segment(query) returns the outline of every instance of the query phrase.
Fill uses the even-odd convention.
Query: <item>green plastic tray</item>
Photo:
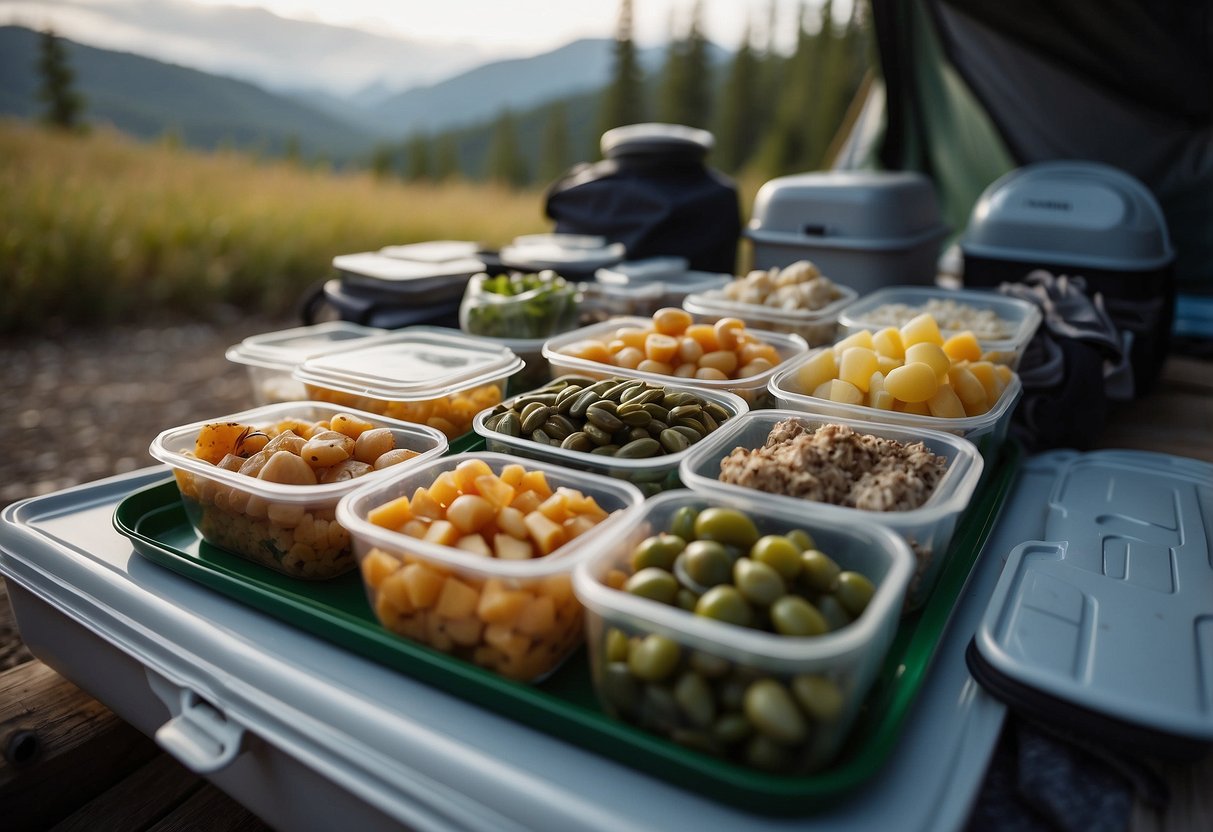
[[[874,775],[894,748],[909,709],[921,686],[954,605],[997,517],[1016,472],[1021,453],[1017,445],[1007,442],[958,525],[948,559],[934,592],[919,612],[903,619],[892,647],[839,758],[829,769],[809,776],[781,776],[754,771],[682,747],[607,716],[597,704],[584,648],[538,686],[518,683],[385,631],[372,615],[357,570],[330,581],[311,582],[294,579],[255,564],[202,541],[184,513],[175,482],[171,478],[131,494],[115,509],[114,524],[142,556],[226,595],[348,649],[481,706],[700,794],[761,814],[791,816],[807,815],[840,799]],[[477,448],[475,440],[454,442],[453,452]]]

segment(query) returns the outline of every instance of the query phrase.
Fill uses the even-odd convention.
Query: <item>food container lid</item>
[[[871,315],[881,307],[888,305],[902,305],[918,308],[932,300],[951,301],[980,310],[988,310],[996,315],[1005,325],[1006,334],[996,337],[987,337],[975,332],[981,344],[991,350],[1015,349],[1026,344],[1035,333],[1042,319],[1040,308],[1034,303],[993,291],[974,289],[951,289],[935,287],[899,286],[877,290],[856,301],[839,313],[839,324],[851,330],[866,329],[874,331],[889,326],[901,326],[872,320]],[[941,331],[946,337],[961,330],[941,326]]]
[[[379,427],[390,428],[396,436],[398,446],[420,451],[418,456],[399,464],[407,469],[446,454],[449,442],[442,432],[429,426],[406,422],[342,406],[307,401],[278,403],[165,430],[156,436],[148,450],[152,457],[171,466],[276,502],[309,504],[329,500],[334,502],[368,480],[374,482],[385,476],[391,468],[371,472],[360,478],[312,485],[301,485],[277,483],[218,467],[192,455],[198,433],[205,425],[220,422],[238,422],[256,427],[275,423],[288,418],[300,418],[306,421],[316,421],[347,412]]]
[[[708,131],[678,124],[654,123],[639,123],[614,128],[605,132],[601,137],[600,146],[603,157],[609,159],[632,156],[675,154],[701,159],[714,147],[714,136]]]
[[[974,208],[960,243],[964,255],[1016,262],[1044,263],[1125,271],[1149,271],[1168,265],[1175,257],[1164,216],[1155,198],[1142,183],[1125,172],[1103,164],[1081,161],[1060,161],[1033,164],[1009,172],[985,189]]]
[[[737,317],[747,321],[772,322],[794,326],[821,321],[830,321],[836,319],[841,311],[856,299],[857,291],[835,282],[839,297],[825,306],[815,310],[801,309],[790,310],[758,304],[743,303],[701,292],[689,294],[683,302],[683,308],[694,315],[725,315]]]
[[[312,357],[299,366],[292,376],[304,383],[387,401],[413,401],[434,399],[465,389],[505,378],[522,368],[523,362],[510,349],[451,330],[435,327],[410,327],[387,335],[371,344]]]
[[[791,638],[775,633],[734,625],[690,613],[675,606],[658,603],[605,585],[600,577],[611,560],[613,539],[598,536],[591,541],[592,553],[574,572],[574,590],[584,605],[600,614],[609,611],[654,624],[666,633],[717,652],[722,650],[739,657],[800,663],[831,662],[869,649],[886,619],[899,613],[903,598],[914,569],[914,558],[907,544],[897,533],[854,517],[832,518],[821,542],[826,546],[845,538],[854,547],[864,546],[881,555],[886,569],[876,585],[876,591],[863,614],[843,628],[811,638]],[[700,504],[726,506],[794,527],[805,524],[802,513],[763,501],[743,495],[702,494],[680,488],[646,500],[630,519],[631,530],[653,517],[668,514],[678,506]]]
[[[599,269],[594,277],[601,282],[618,285],[633,284],[664,280],[687,271],[689,262],[686,258],[680,257],[662,257],[623,261],[609,268]]]
[[[368,338],[387,334],[388,330],[342,321],[335,321],[255,335],[246,338],[239,344],[229,347],[224,355],[232,362],[289,372],[305,360],[320,353],[349,347]]]
[[[499,251],[498,256],[503,265],[518,269],[534,270],[551,269],[559,272],[563,269],[591,273],[597,269],[613,265],[624,258],[626,251],[623,243],[610,243],[603,237],[554,233],[519,236]]]
[[[764,184],[757,194],[746,236],[758,241],[772,240],[829,247],[877,249],[909,248],[926,241],[941,238],[947,233],[934,187],[927,177],[916,172],[831,171],[800,174],[773,179]]]
[[[363,252],[336,256],[331,263],[347,280],[380,290],[386,289],[403,293],[429,295],[435,292],[452,291],[453,286],[462,291],[468,277],[485,269],[485,264],[479,259],[472,257],[440,261],[406,259],[377,252]]]
[[[429,263],[444,263],[469,259],[478,259],[481,249],[479,244],[467,241],[442,240],[400,245],[386,246],[379,249],[378,253],[387,257]]]
[[[1026,541],[1006,552],[1003,570],[968,653],[977,680],[1000,699],[1040,720],[1098,736],[1112,746],[1144,754],[1193,759],[1206,753],[1213,740],[1213,716],[1209,708],[1209,591],[1213,570],[1208,554],[1213,523],[1213,467],[1203,462],[1134,451],[1105,451],[1088,454],[1051,457],[1059,469],[1044,503],[1042,539]]]

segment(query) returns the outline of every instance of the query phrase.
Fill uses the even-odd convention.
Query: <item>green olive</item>
[[[802,572],[802,578],[809,589],[818,592],[831,592],[841,571],[837,563],[818,549],[811,549],[803,552],[800,557],[800,561]]]
[[[722,677],[729,671],[730,663],[727,659],[717,655],[696,650],[688,659],[689,666],[705,678],[713,679]]]
[[[701,596],[696,606],[695,614],[740,626],[749,626],[753,619],[753,612],[739,591],[731,585],[723,584],[711,588]]]
[[[655,730],[665,732],[672,726],[680,722],[679,708],[671,690],[665,686],[654,684],[644,685],[641,695],[640,709],[642,713],[642,723]]]
[[[791,690],[797,702],[805,712],[818,721],[827,722],[835,720],[841,713],[845,703],[842,691],[835,682],[825,676],[804,674],[794,677],[791,683]]]
[[[720,507],[710,507],[700,512],[695,521],[694,527],[696,539],[713,540],[722,543],[735,545],[748,550],[760,537],[753,520],[742,512],[735,509]]]
[[[794,529],[786,533],[786,537],[803,552],[817,547],[813,537],[808,531],[801,529]]]
[[[718,684],[717,697],[722,710],[733,711],[741,711],[743,707],[745,694],[749,684],[747,680],[735,675],[726,678]]]
[[[817,600],[816,607],[826,621],[830,631],[836,631],[846,626],[852,622],[853,618],[842,606],[834,595],[823,595]]]
[[[620,713],[628,715],[634,715],[639,707],[640,697],[640,686],[626,662],[609,662],[604,669],[602,680],[603,698]]]
[[[802,551],[788,536],[776,535],[768,535],[759,539],[750,549],[749,557],[755,561],[763,563],[774,569],[786,581],[794,581],[801,569],[800,556]]]
[[[752,733],[752,727],[748,719],[741,713],[727,713],[718,718],[712,728],[712,733],[718,741],[727,745],[734,745],[749,738]]]
[[[682,609],[693,613],[700,596],[691,590],[684,587],[679,589],[675,597],[675,604]]]
[[[629,648],[629,641],[627,636],[623,631],[616,628],[612,628],[606,633],[605,646],[605,654],[608,662],[626,662]]]
[[[792,764],[792,757],[787,749],[765,735],[759,734],[750,738],[746,746],[744,759],[749,766],[762,770],[773,772],[782,772],[790,768]]]
[[[817,636],[829,632],[829,624],[819,611],[807,599],[794,595],[785,595],[773,603],[770,608],[770,618],[775,631],[786,636]]]
[[[731,576],[733,560],[724,546],[717,542],[708,540],[697,540],[688,544],[675,560],[676,575],[679,571],[684,573],[687,580],[698,588],[705,589],[728,582]]]
[[[808,724],[787,689],[776,680],[768,678],[759,680],[749,685],[744,698],[744,713],[758,732],[781,745],[790,746],[803,742],[808,736]]]
[[[688,672],[680,676],[673,688],[674,697],[683,713],[692,724],[702,728],[708,728],[716,718],[716,706],[711,687],[700,675],[694,672]]]
[[[761,607],[768,606],[785,595],[787,588],[786,584],[780,573],[769,565],[758,561],[742,557],[733,564],[733,578],[736,588],[748,602]]]
[[[639,571],[648,567],[658,567],[668,571],[672,569],[674,560],[685,547],[685,540],[675,535],[667,533],[660,533],[645,539],[633,550],[631,564],[634,571]]]
[[[665,604],[673,603],[679,588],[678,581],[670,572],[658,567],[649,567],[640,570],[628,578],[624,585],[624,591]]]
[[[633,645],[628,655],[628,667],[637,678],[647,681],[659,681],[669,676],[677,666],[680,660],[681,650],[677,642],[667,637],[656,634],[649,634]]]
[[[854,617],[858,617],[866,608],[874,594],[875,588],[872,582],[865,576],[857,572],[845,571],[839,574],[834,594],[844,609]]]
[[[696,539],[694,528],[698,512],[693,506],[683,506],[674,512],[670,520],[669,532],[688,542]]]

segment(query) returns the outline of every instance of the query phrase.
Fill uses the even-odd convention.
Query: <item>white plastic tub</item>
[[[375,481],[391,473],[391,468],[369,472],[362,477],[335,482],[299,485],[271,481],[219,467],[193,455],[196,440],[202,427],[218,422],[240,423],[264,429],[289,419],[313,423],[344,412],[392,431],[395,447],[412,450],[418,455],[397,465],[403,470],[440,456],[447,450],[447,439],[437,430],[346,408],[308,401],[270,405],[166,430],[153,439],[149,451],[154,458],[173,467],[187,516],[204,540],[258,564],[294,577],[325,580],[351,570],[355,562],[347,530],[336,525],[335,510],[339,500],[366,481]]]
[[[471,459],[483,461],[496,475],[519,460],[503,454],[477,453],[440,457],[350,493],[337,507],[338,521],[350,529],[371,608],[384,626],[396,633],[520,681],[535,682],[554,671],[582,642],[583,613],[572,592],[571,570],[592,551],[586,540],[611,535],[642,500],[640,492],[630,484],[542,462],[527,462],[523,468],[541,472],[553,491],[564,486],[593,499],[609,515],[590,530],[541,557],[516,561],[481,555],[406,535],[371,522],[367,516],[373,509],[432,484],[436,477]],[[422,597],[422,581],[439,589]]]
[[[696,446],[680,465],[680,478],[690,489],[709,496],[746,499],[783,509],[806,518],[878,524],[896,532],[908,541],[918,561],[908,593],[907,609],[919,608],[929,596],[941,569],[959,519],[974,494],[985,463],[970,441],[938,431],[907,428],[789,410],[766,410],[744,414]],[[788,418],[797,419],[812,430],[827,424],[847,425],[857,433],[878,436],[907,444],[921,442],[929,452],[946,458],[946,470],[930,496],[919,508],[905,511],[868,511],[752,489],[719,481],[720,462],[736,448],[762,448],[773,426]]]
[[[893,639],[914,562],[906,543],[887,529],[858,517],[842,518],[786,510],[782,505],[751,495],[707,495],[678,490],[647,500],[624,534],[600,541],[598,552],[574,572],[575,590],[588,613],[587,632],[592,672],[599,700],[609,713],[665,737],[755,767],[799,774],[821,768],[836,756]],[[714,505],[745,511],[763,534],[782,534],[797,528],[809,531],[818,547],[846,570],[858,571],[876,584],[876,591],[858,619],[823,635],[793,637],[718,621],[609,586],[612,574],[632,575],[631,554],[643,539],[670,529],[676,512],[685,508],[701,509]],[[801,738],[784,737],[777,743],[722,742],[711,728],[715,715],[731,712],[733,695],[743,692],[747,701],[758,684],[782,689],[792,704],[798,701],[791,691],[801,676],[828,688],[832,698],[826,713],[791,704],[806,728]],[[619,652],[638,653],[659,638],[676,643],[680,657],[662,678],[649,678]]]
[[[701,293],[688,295],[683,302],[683,308],[694,315],[697,320],[712,322],[724,317],[737,317],[756,329],[767,331],[795,334],[803,338],[810,347],[832,343],[837,333],[839,313],[858,297],[853,289],[835,284],[840,294],[837,299],[818,309],[785,310],[758,304],[744,303]]]
[[[441,431],[450,439],[469,432],[474,414],[503,400],[508,379],[523,367],[523,361],[507,348],[448,329],[425,327],[412,327],[389,334],[368,346],[334,352],[310,358],[294,370],[293,377],[304,385],[310,399],[330,402],[412,422],[426,424]]]
[[[251,336],[227,350],[225,355],[229,361],[246,366],[257,404],[304,400],[307,396],[304,386],[292,377],[293,370],[306,359],[324,352],[351,347],[373,337],[386,334],[388,330],[342,321],[334,321]]]
[[[899,327],[923,312],[931,312],[945,338],[967,329],[977,337],[989,360],[1017,368],[1023,353],[1042,320],[1041,312],[1035,304],[991,291],[908,286],[896,286],[873,292],[842,310],[839,316],[839,323],[847,335],[866,329],[874,332],[887,326]]]
[[[498,410],[500,406],[481,411],[474,419],[473,430],[485,438],[487,451],[504,453],[546,461],[576,469],[613,477],[635,484],[648,494],[678,486],[677,472],[680,462],[690,451],[693,445],[682,451],[647,458],[635,459],[606,456],[549,445],[542,445],[526,437],[515,437],[487,427],[485,423],[487,418]],[[672,384],[664,386],[668,392],[691,392],[707,401],[718,404],[727,411],[729,420],[747,411],[746,403],[740,397],[724,391],[712,391]],[[526,393],[503,402],[502,406],[511,407],[517,399],[526,397]]]
[[[652,327],[652,318],[624,316],[581,328],[550,339],[545,343],[543,354],[550,364],[553,375],[572,374],[603,378],[613,375],[643,379],[657,383],[682,383],[704,390],[729,392],[741,397],[751,409],[766,406],[772,401],[766,385],[781,368],[808,349],[804,339],[797,335],[759,330],[748,330],[758,339],[772,346],[782,360],[766,372],[745,378],[717,380],[681,379],[673,376],[642,371],[589,360],[565,354],[562,350],[579,341],[594,340],[605,342],[621,327]]]

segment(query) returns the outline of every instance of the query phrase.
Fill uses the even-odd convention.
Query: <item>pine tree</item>
[[[409,181],[419,181],[431,178],[432,173],[429,152],[429,140],[425,135],[417,133],[410,136],[405,145],[405,167],[404,178]]]
[[[614,64],[612,80],[605,91],[599,112],[598,129],[599,134],[615,127],[644,121],[646,110],[644,99],[643,74],[639,64],[632,35],[632,0],[621,0],[614,46]]]
[[[551,182],[559,177],[569,168],[570,160],[568,118],[567,104],[563,101],[557,101],[549,107],[544,125],[539,151],[539,176],[542,182]]]
[[[83,128],[81,119],[85,103],[83,97],[73,89],[74,73],[68,62],[66,51],[61,40],[50,28],[41,34],[38,67],[42,82],[39,92],[39,99],[45,103],[46,109],[43,115],[43,121],[50,126],[62,130],[77,131]]]
[[[528,181],[528,173],[526,163],[521,154],[517,139],[514,118],[511,112],[507,109],[500,114],[495,123],[488,153],[487,171],[490,179],[499,183],[515,187],[525,185]]]
[[[672,34],[659,93],[659,118],[663,121],[697,127],[707,127],[710,123],[712,99],[711,67],[708,52],[708,43],[702,31],[702,3],[698,1],[694,7],[685,38],[676,38]]]
[[[760,65],[750,42],[751,38],[749,26],[730,65],[727,78],[722,91],[714,133],[718,141],[713,156],[717,165],[727,172],[737,172],[742,168],[753,153],[759,140],[762,123],[758,88]]]

